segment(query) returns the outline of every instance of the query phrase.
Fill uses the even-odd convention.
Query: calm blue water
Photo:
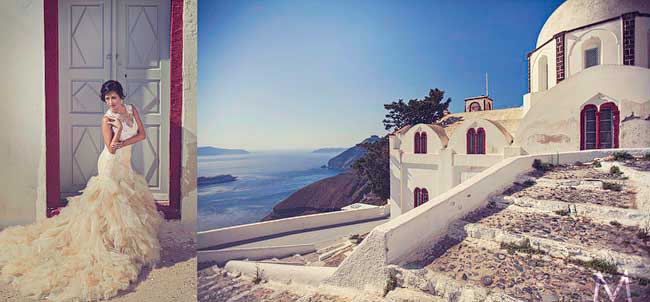
[[[238,155],[198,156],[198,176],[212,176],[222,174],[230,174],[239,178],[235,181],[227,183],[203,186],[198,186],[198,230],[204,230],[256,222],[271,212],[273,206],[280,202],[299,189],[316,181],[338,174],[338,171],[326,169],[320,167],[337,154],[314,154],[309,151],[260,151],[249,154]]]

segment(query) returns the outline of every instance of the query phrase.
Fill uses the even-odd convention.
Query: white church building
[[[405,127],[389,135],[390,161],[390,196],[391,218],[400,215],[428,201],[505,158],[521,155],[583,150],[650,147],[650,0],[568,0],[557,8],[546,21],[538,36],[536,48],[526,54],[528,61],[528,93],[523,96],[523,106],[506,109],[493,109],[494,100],[487,95],[465,99],[465,112],[449,114],[436,124],[418,124]]]

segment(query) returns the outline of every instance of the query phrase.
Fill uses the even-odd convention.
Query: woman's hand
[[[111,143],[111,148],[114,150],[116,150],[122,147],[122,142],[120,141],[118,142]]]
[[[107,123],[118,129],[122,129],[122,124],[120,120],[115,118],[108,118]]]

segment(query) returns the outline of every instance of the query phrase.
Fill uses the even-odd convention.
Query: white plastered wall
[[[390,144],[391,160],[390,164],[391,184],[391,196],[389,203],[391,206],[391,216],[393,217],[409,210],[413,208],[413,196],[415,188],[426,188],[430,199],[441,193],[440,178],[439,155],[446,145],[447,139],[443,129],[437,126],[432,127],[438,127],[436,132],[430,125],[424,124],[417,124],[402,134],[391,136],[389,140]],[[427,134],[427,154],[414,154],[414,137],[417,132]]]
[[[0,1],[0,40],[8,43],[0,48],[0,54],[4,75],[0,83],[0,88],[3,94],[3,116],[0,120],[0,139],[2,143],[0,149],[0,182],[3,186],[0,190],[0,227],[4,226],[30,223],[38,219],[45,218],[46,199],[45,150],[45,100],[44,67],[44,14],[43,1],[24,1]]]
[[[402,180],[401,171],[400,138],[396,135],[389,135],[389,162],[390,184],[390,196],[389,201],[391,217],[395,217],[402,214],[401,205],[401,186]]]
[[[567,77],[573,76],[584,69],[584,51],[596,45],[599,45],[599,65],[608,65],[613,64],[618,65],[622,65],[622,24],[620,18],[615,20],[593,26],[583,29],[565,33],[565,53],[566,57],[565,64]]]
[[[414,154],[414,137],[417,132],[426,133],[427,137],[427,154],[439,154],[440,150],[445,146],[446,142],[443,142],[444,138],[441,139],[437,133],[429,125],[423,124],[417,124],[400,136],[401,140],[400,145],[400,149],[406,154]]]
[[[527,154],[536,154],[552,152],[573,151],[580,149],[580,110],[585,103],[598,101],[593,98],[601,95],[619,104],[621,122],[620,127],[620,147],[647,147],[648,145],[630,138],[638,136],[650,136],[650,121],[646,120],[650,104],[650,90],[647,85],[650,81],[650,69],[641,67],[618,65],[602,65],[589,68],[561,82],[552,89],[543,94],[531,95],[532,106],[522,120],[517,131],[514,144],[522,147]],[[624,122],[625,117],[630,116],[633,112],[638,117]],[[634,127],[628,126],[634,123]]]
[[[497,127],[497,123],[483,119],[469,119],[462,122],[462,124],[454,129],[454,131],[449,140],[448,148],[453,149],[458,154],[467,154],[467,132],[471,127],[476,129],[481,128],[485,129],[486,141],[486,154],[503,154],[503,148],[510,145],[512,139],[510,134],[504,129]]]
[[[405,179],[404,183],[405,187],[403,198],[403,202],[402,211],[405,212],[414,208],[414,193],[416,188],[425,189],[428,191],[429,200],[441,193],[438,187],[439,181],[439,169],[438,165],[432,164],[422,164],[404,163],[403,166]]]
[[[530,57],[531,63],[531,92],[535,93],[536,92],[540,91],[540,80],[539,76],[540,72],[540,60],[542,56],[546,56],[547,60],[547,66],[548,70],[547,77],[548,82],[547,89],[551,88],[555,85],[557,81],[556,64],[556,45],[555,41],[552,41],[547,44],[533,53],[532,53]]]
[[[183,129],[182,137],[183,141],[182,156],[181,203],[181,221],[185,229],[192,232],[194,234],[196,230],[197,216],[197,187],[196,183],[197,173],[197,66],[197,0],[184,0],[183,7],[183,107],[182,121]]]

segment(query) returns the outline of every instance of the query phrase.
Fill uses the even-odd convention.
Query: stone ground
[[[594,273],[601,272],[613,293],[624,270],[629,269],[631,301],[650,301],[650,209],[647,199],[650,195],[650,160],[636,159],[623,162],[602,162],[602,168],[590,163],[561,166],[545,172],[536,171],[525,176],[500,196],[492,198],[488,205],[463,218],[448,236],[436,243],[425,258],[405,265],[398,269],[398,287],[412,287],[449,301],[454,301],[470,288],[486,295],[466,301],[481,301],[491,293],[500,293],[520,301],[594,301]],[[433,284],[432,280],[448,280],[444,291],[433,290],[436,285],[421,286],[403,276],[419,274],[425,284]],[[614,219],[595,218],[596,213],[612,213],[624,208],[630,219],[623,224]],[[608,168],[616,164],[623,172],[622,176],[610,174]],[[621,186],[619,191],[603,188],[603,183],[615,183]],[[518,205],[517,199],[532,198],[525,208]],[[627,291],[622,287],[615,301],[623,301]],[[544,203],[557,205],[555,210],[535,206]],[[599,295],[600,301],[609,301],[602,286]],[[575,206],[581,206],[576,214]]]
[[[197,297],[196,271],[197,267],[194,238],[194,234],[184,231],[179,222],[171,221],[165,221],[161,227],[159,238],[163,249],[159,267],[152,269],[145,269],[141,272],[139,280],[128,290],[107,301],[118,302],[148,301],[157,302],[185,302],[196,301]],[[18,292],[6,284],[0,284],[0,301],[15,302],[32,301],[36,300],[20,296]]]

